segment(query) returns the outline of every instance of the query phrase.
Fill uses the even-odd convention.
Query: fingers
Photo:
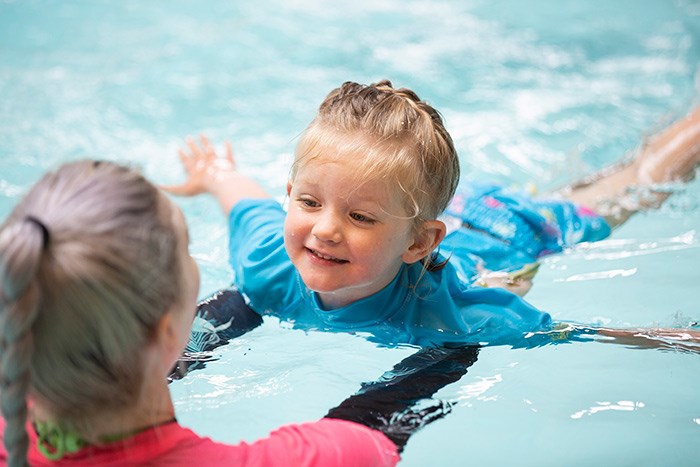
[[[197,144],[194,139],[190,136],[188,136],[185,141],[187,146],[189,149],[192,158],[193,157],[198,158],[202,156],[202,152]]]
[[[192,171],[193,166],[193,162],[191,158],[181,149],[179,150],[178,151],[178,155],[185,169],[188,173]]]
[[[210,159],[214,159],[217,157],[214,148],[207,137],[203,134],[200,134],[200,141],[204,156]]]
[[[219,159],[214,146],[206,135],[200,133],[198,141],[190,135],[184,140],[188,151],[179,150],[180,160],[186,165],[192,165],[192,160],[208,163]],[[232,146],[230,141],[225,141],[225,156],[223,160],[225,160],[235,167],[235,161]]]
[[[187,159],[206,160],[216,158],[216,154],[214,149],[208,138],[204,135],[200,135],[198,143],[193,137],[189,136],[185,139],[185,143],[189,151],[189,155],[183,151],[179,151],[182,160],[183,153]]]
[[[234,155],[231,142],[227,140],[225,143],[226,154],[226,158],[231,164],[234,169],[236,166]]]

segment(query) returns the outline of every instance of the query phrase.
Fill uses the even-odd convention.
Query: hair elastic
[[[45,249],[49,242],[50,236],[49,231],[45,224],[40,220],[33,216],[29,215],[25,217],[25,220],[34,224],[39,227],[42,233],[43,241],[43,248]]]

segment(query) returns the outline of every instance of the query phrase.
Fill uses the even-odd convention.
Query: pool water
[[[101,157],[138,164],[151,179],[165,184],[183,179],[176,153],[186,135],[204,132],[215,140],[232,139],[240,167],[282,200],[289,164],[296,139],[327,92],[347,79],[366,83],[388,77],[397,85],[410,87],[441,110],[460,153],[464,177],[524,185],[534,181],[541,192],[553,189],[613,162],[633,150],[642,138],[700,102],[700,4],[694,0],[488,1],[357,1],[347,4],[317,0],[236,2],[135,1],[0,1],[0,217],[4,218],[25,190],[46,170],[75,157]],[[528,465],[696,465],[700,454],[700,356],[682,351],[639,350],[599,343],[570,343],[533,349],[485,348],[463,379],[442,389],[435,397],[456,402],[453,412],[411,437],[403,456],[402,466]],[[199,432],[229,443],[260,438],[281,424],[318,419],[367,381],[374,380],[416,349],[378,347],[359,336],[300,331],[269,317],[262,326],[219,350],[219,360],[171,385],[179,420]],[[695,180],[677,192],[660,210],[638,214],[608,240],[547,258],[527,299],[558,319],[608,326],[687,326],[700,320],[697,292],[700,279],[700,180]],[[226,259],[226,225],[213,199],[178,199],[189,221],[194,254],[202,270],[202,298],[228,284],[232,277]]]

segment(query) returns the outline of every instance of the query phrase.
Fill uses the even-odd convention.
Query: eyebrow
[[[387,203],[381,203],[374,197],[366,196],[362,194],[362,189],[356,188],[351,191],[350,195],[343,197],[349,204],[351,199],[353,203],[363,203],[363,202],[375,204],[381,212],[388,213],[387,208],[383,205]],[[314,179],[299,177],[292,183],[292,190],[299,189],[297,185],[302,185],[312,187],[319,187],[320,183]],[[391,196],[387,192],[387,197]],[[391,202],[388,198],[386,201]]]
[[[300,185],[306,185],[317,186],[320,184],[316,181],[301,177],[297,177],[291,182],[292,186],[292,187]]]

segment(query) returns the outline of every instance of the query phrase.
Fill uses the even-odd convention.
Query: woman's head
[[[394,89],[388,80],[369,85],[347,82],[329,94],[319,108],[319,113],[306,130],[298,144],[291,174],[292,181],[301,167],[316,160],[327,161],[335,158],[354,157],[356,170],[347,176],[354,178],[358,187],[370,179],[382,181],[402,197],[406,215],[413,218],[418,226],[424,220],[435,219],[443,211],[454,194],[459,178],[459,161],[452,141],[438,112],[409,89]]]
[[[59,421],[79,427],[83,419],[129,406],[138,397],[143,374],[138,355],[152,338],[156,325],[167,311],[193,306],[192,285],[184,283],[193,276],[187,260],[184,232],[177,230],[175,207],[154,186],[133,170],[108,162],[84,161],[67,164],[44,176],[15,208],[0,230],[0,347],[2,351],[0,366],[2,411],[7,423],[5,442],[10,454],[23,451],[27,395],[44,407]]]

